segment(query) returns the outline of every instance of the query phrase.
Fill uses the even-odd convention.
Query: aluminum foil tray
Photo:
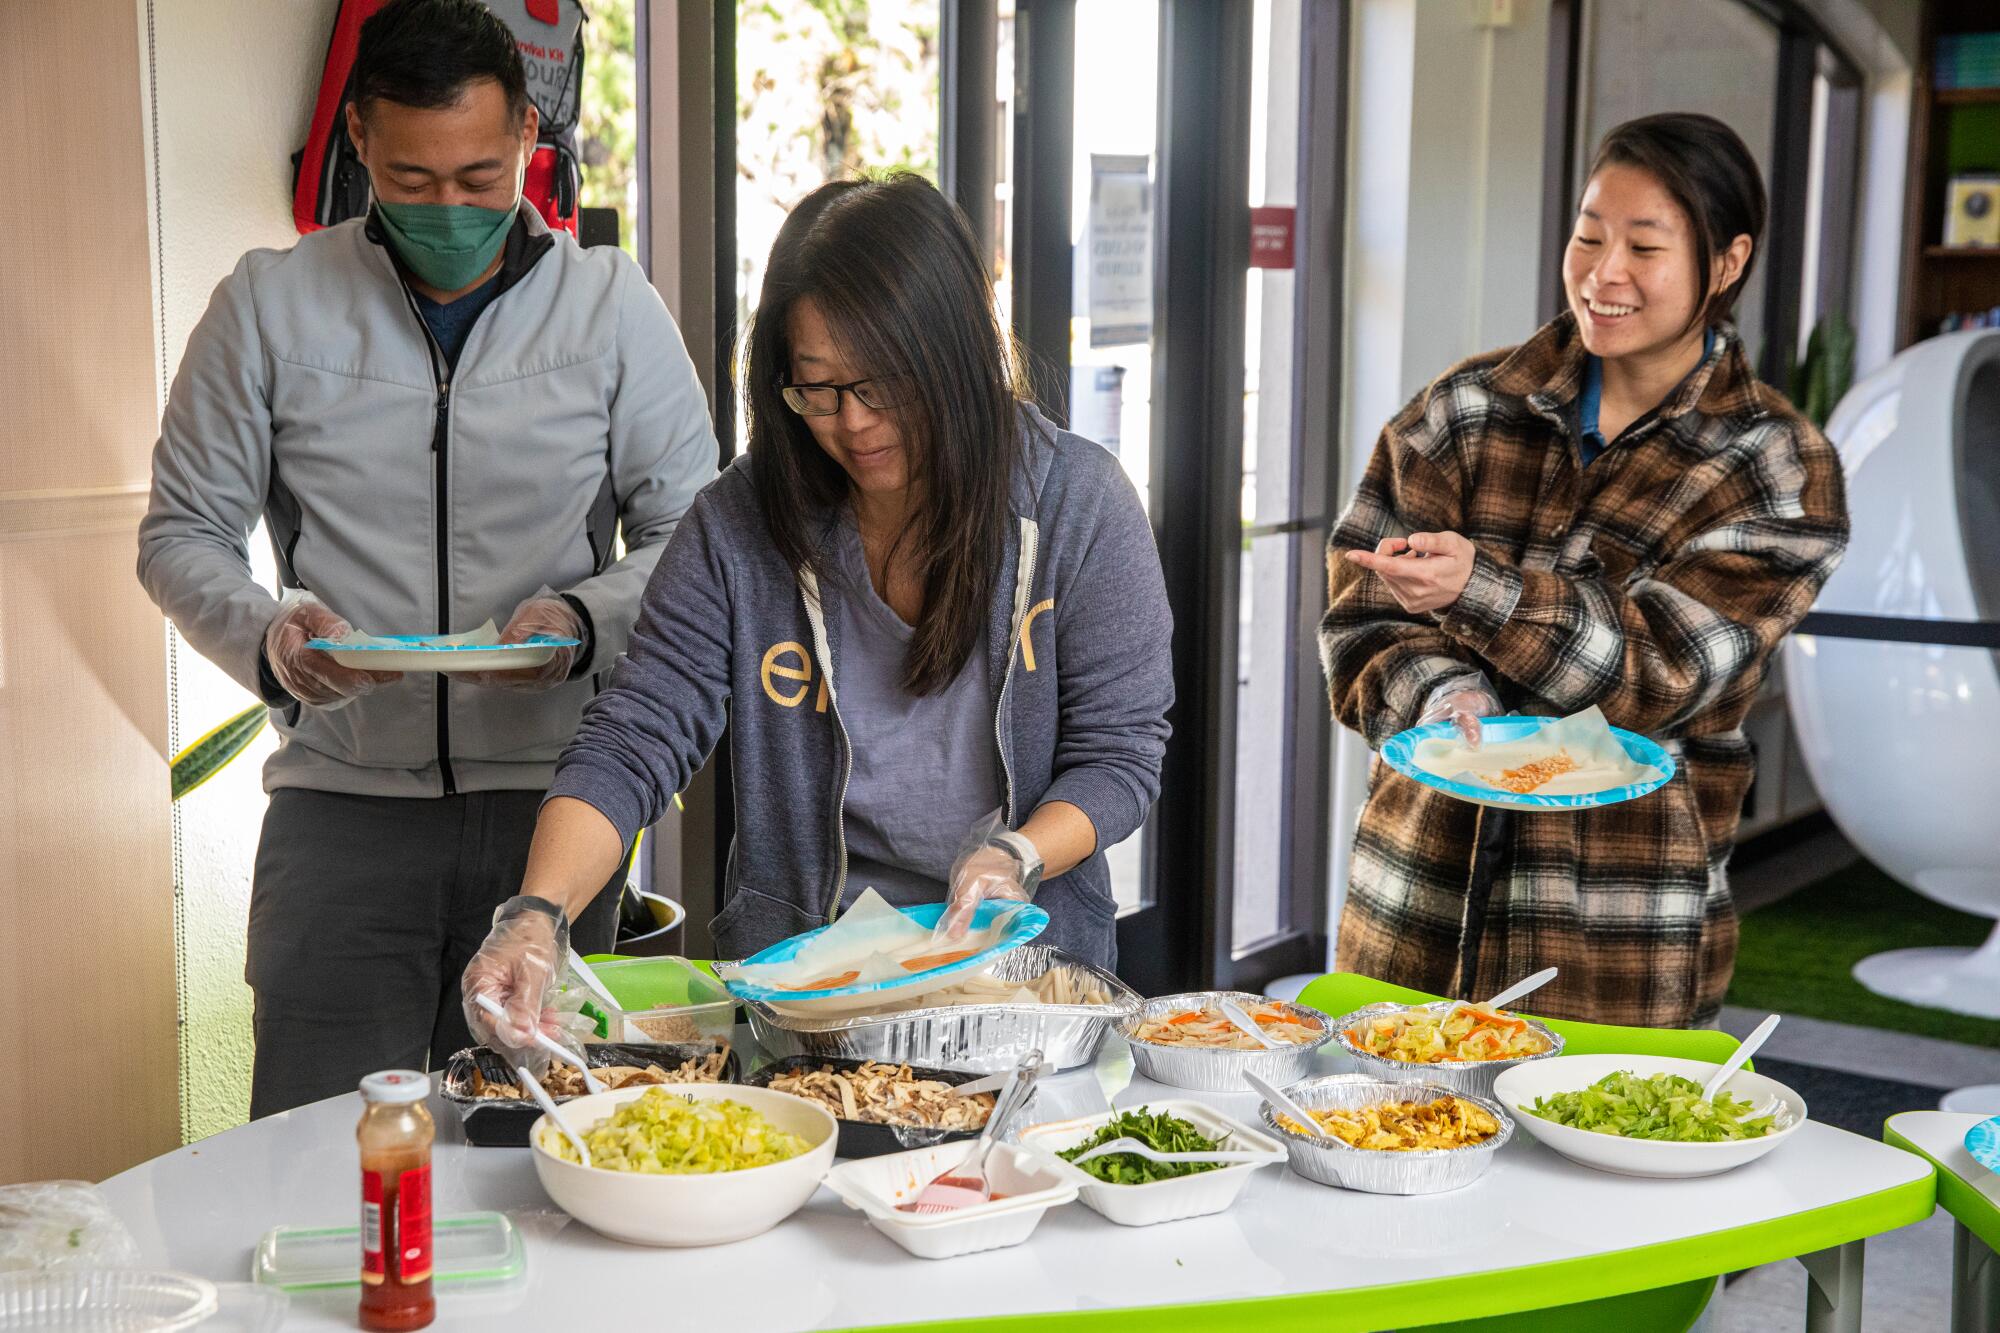
[[[1334,1026],[1340,1049],[1350,1057],[1359,1071],[1379,1080],[1437,1084],[1461,1093],[1493,1100],[1497,1078],[1507,1069],[1562,1054],[1565,1039],[1537,1020],[1524,1018],[1529,1027],[1549,1041],[1549,1049],[1539,1054],[1503,1060],[1459,1061],[1418,1064],[1391,1059],[1358,1049],[1345,1032],[1359,1020],[1420,1007],[1383,1002],[1363,1007],[1341,1017]]]
[[[1430,1102],[1455,1096],[1477,1104],[1497,1120],[1499,1131],[1477,1145],[1450,1149],[1391,1151],[1354,1148],[1336,1139],[1320,1139],[1283,1129],[1269,1102],[1259,1104],[1263,1124],[1286,1146],[1292,1170],[1313,1181],[1335,1187],[1380,1194],[1405,1195],[1439,1193],[1468,1186],[1490,1167],[1499,1149],[1512,1137],[1514,1123],[1498,1103],[1442,1085],[1379,1080],[1363,1074],[1322,1076],[1284,1090],[1306,1110],[1355,1109],[1388,1101]]]
[[[997,958],[989,973],[1002,981],[1031,981],[1057,967],[1070,968],[1080,982],[1098,987],[1113,997],[1107,1005],[942,1005],[878,1015],[815,1019],[780,1013],[754,1000],[744,1002],[754,1038],[773,1057],[800,1055],[902,1063],[956,1071],[994,1073],[1013,1068],[1028,1051],[1040,1048],[1045,1061],[1065,1070],[1091,1061],[1105,1034],[1141,1010],[1143,998],[1115,976],[1051,946],[1030,943]]]
[[[1309,1075],[1316,1052],[1332,1038],[1332,1020],[1317,1010],[1250,993],[1226,990],[1187,992],[1152,999],[1122,1025],[1138,1073],[1170,1086],[1196,1090],[1237,1093],[1248,1092],[1243,1073],[1252,1072],[1281,1089]],[[1322,1034],[1316,1040],[1275,1050],[1240,1050],[1138,1041],[1133,1035],[1144,1021],[1183,1011],[1214,1006],[1226,998],[1247,1008],[1268,1007],[1279,1009],[1301,1021],[1319,1026]]]

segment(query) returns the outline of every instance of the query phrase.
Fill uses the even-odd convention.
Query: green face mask
[[[504,245],[516,215],[516,207],[496,209],[465,205],[376,202],[376,209],[397,255],[419,280],[443,292],[455,292],[478,280]]]

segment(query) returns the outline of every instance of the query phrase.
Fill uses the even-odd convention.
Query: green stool
[[[1404,1333],[1589,1333],[1609,1329],[1670,1333],[1684,1333],[1698,1319],[1713,1294],[1718,1279],[1708,1278],[1626,1295],[1520,1313],[1412,1328]],[[1564,1054],[1640,1054],[1723,1062],[1739,1046],[1736,1039],[1720,1031],[1634,1028],[1555,1019],[1541,1019],[1564,1039]],[[1376,1002],[1424,1003],[1444,998],[1354,974],[1332,973],[1306,986],[1297,1001],[1336,1018]]]

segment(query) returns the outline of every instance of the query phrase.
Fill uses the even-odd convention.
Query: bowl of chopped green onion
[[[1116,1224],[1140,1226],[1221,1212],[1233,1204],[1256,1169],[1287,1159],[1283,1145],[1260,1129],[1193,1099],[1167,1099],[1136,1107],[1034,1126],[1019,1132],[1020,1145],[1039,1151],[1067,1178],[1079,1186],[1082,1202]],[[1075,1165],[1072,1160],[1094,1147],[1128,1137],[1160,1153],[1252,1152],[1265,1154],[1264,1161],[1223,1163],[1156,1162],[1130,1152],[1106,1153]]]
[[[592,1159],[587,1168],[566,1136],[544,1114],[531,1129],[530,1142],[537,1175],[553,1202],[577,1219],[612,1239],[657,1246],[694,1246],[726,1243],[763,1233],[805,1204],[832,1166],[838,1127],[829,1111],[804,1098],[751,1086],[691,1084],[624,1089],[570,1100],[561,1107],[564,1119],[584,1140]]]
[[[1607,1054],[1558,1057],[1510,1068],[1496,1081],[1495,1096],[1531,1137],[1578,1163],[1612,1173],[1651,1178],[1685,1178],[1717,1174],[1752,1162],[1774,1150],[1808,1120],[1806,1103],[1797,1093],[1776,1080],[1746,1069],[1735,1074],[1711,1103],[1701,1098],[1701,1089],[1718,1066],[1700,1060]]]

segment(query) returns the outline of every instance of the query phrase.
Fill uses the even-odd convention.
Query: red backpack
[[[577,0],[481,0],[508,25],[517,40],[527,76],[527,90],[541,117],[538,143],[525,171],[524,195],[552,228],[576,233],[580,178],[576,138],[580,104],[584,50],[581,27],[587,17]],[[295,154],[294,221],[301,235],[364,214],[371,200],[369,181],[346,130],[344,107],[351,95],[351,73],[361,25],[388,0],[340,0],[306,144]]]

